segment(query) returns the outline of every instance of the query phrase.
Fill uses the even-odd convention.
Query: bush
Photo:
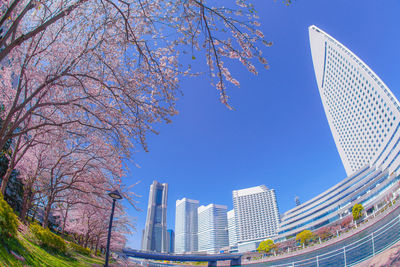
[[[303,230],[303,231],[297,234],[296,237],[296,241],[299,241],[303,246],[303,244],[306,245],[313,240],[315,236],[314,235],[310,230]]]
[[[72,242],[70,242],[69,245],[71,249],[81,254],[88,256],[91,254],[91,250],[87,248],[85,248],[79,245]]]
[[[7,244],[12,240],[10,239],[14,239],[17,233],[18,225],[18,221],[17,217],[10,206],[9,205],[4,199],[2,194],[0,192],[0,241],[5,242],[3,243]]]
[[[355,204],[352,209],[353,220],[356,221],[362,218],[363,214],[364,207],[360,204]]]
[[[62,238],[57,235],[53,233],[47,228],[45,229],[39,225],[35,223],[34,223],[30,225],[30,229],[31,231],[38,240],[40,246],[46,249],[48,249],[65,254],[66,250],[66,242]]]

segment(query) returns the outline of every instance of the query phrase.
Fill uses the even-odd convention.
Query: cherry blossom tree
[[[238,59],[250,72],[257,73],[251,59],[258,59],[263,65],[268,66],[257,44],[266,43],[261,32],[255,28],[260,24],[255,21],[254,8],[245,0],[237,0],[238,10],[222,7],[213,7],[205,1],[114,1],[110,0],[44,1],[33,1],[13,0],[0,3],[1,16],[0,27],[4,30],[0,43],[0,60],[3,65],[0,74],[3,80],[0,86],[1,100],[5,107],[4,124],[0,131],[0,147],[9,139],[42,127],[63,127],[72,132],[78,127],[90,131],[101,131],[110,142],[123,148],[127,154],[134,140],[145,146],[145,133],[151,129],[151,123],[163,120],[168,122],[176,112],[174,107],[178,84],[178,77],[187,69],[179,66],[179,54],[186,48],[192,49],[192,58],[195,58],[196,50],[203,50],[208,65],[216,87],[220,92],[222,102],[228,105],[224,79],[238,86],[225,65],[224,59]]]
[[[63,231],[75,232],[83,245],[93,244],[96,248],[104,246],[104,216],[109,210],[109,202],[104,193],[118,187],[128,201],[135,206],[136,196],[131,189],[123,186],[120,179],[124,176],[123,160],[131,158],[131,154],[139,145],[147,151],[146,137],[149,132],[154,132],[153,124],[163,122],[169,122],[176,113],[175,104],[179,88],[179,78],[194,73],[186,59],[200,61],[196,57],[203,57],[209,71],[211,84],[218,90],[220,101],[230,109],[227,85],[239,86],[239,82],[232,75],[227,66],[234,60],[239,61],[250,73],[257,74],[256,63],[268,69],[268,63],[262,55],[261,46],[271,46],[259,29],[258,15],[249,0],[237,0],[226,7],[220,6],[209,0],[28,0],[5,0],[0,2],[0,104],[2,108],[0,134],[0,149],[12,139],[12,150],[9,156],[10,164],[0,189],[5,190],[11,171],[15,168],[20,170],[25,189],[21,219],[25,219],[28,210],[39,203],[45,207],[43,226],[47,226],[49,215],[53,210],[61,218]],[[131,227],[125,215],[123,206],[119,206],[116,225],[113,234],[113,240],[124,241],[124,233],[129,233]],[[117,247],[119,242],[111,245]]]

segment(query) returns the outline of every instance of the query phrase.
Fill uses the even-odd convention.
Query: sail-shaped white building
[[[308,229],[312,231],[337,221],[351,213],[351,209],[354,204],[361,203],[368,210],[376,210],[384,197],[391,196],[398,187],[400,160],[400,106],[398,101],[384,83],[366,64],[347,48],[328,34],[315,26],[309,26],[309,34],[311,50],[317,84],[323,105],[334,140],[348,177],[316,197],[284,213],[278,231],[277,240],[294,235],[303,230]]]
[[[318,88],[328,121],[339,153],[347,174],[350,175],[366,165],[380,166],[384,168],[389,167],[390,171],[396,170],[400,162],[398,141],[400,137],[399,125],[400,117],[400,109],[398,101],[380,78],[358,57],[343,45],[326,33],[314,26],[309,26],[309,33],[312,56]]]

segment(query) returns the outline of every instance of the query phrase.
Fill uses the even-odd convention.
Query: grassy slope
[[[16,259],[13,255],[8,253],[5,247],[0,244],[0,266],[8,266],[12,267],[17,266],[43,266],[54,267],[63,266],[67,267],[74,266],[86,266],[101,265],[105,263],[101,258],[97,258],[89,257],[73,252],[69,252],[70,256],[61,255],[53,253],[50,253],[33,243],[24,238],[21,234],[18,234],[18,242],[9,245],[13,248],[12,250],[20,255],[25,258],[25,262],[22,262]]]

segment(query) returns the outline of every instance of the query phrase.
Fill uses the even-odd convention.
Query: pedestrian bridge
[[[241,261],[242,254],[219,254],[211,255],[203,254],[205,255],[199,254],[172,254],[153,252],[143,251],[128,249],[123,249],[123,253],[128,257],[132,257],[145,259],[160,260],[176,261],[181,262],[185,261],[196,262],[208,262],[208,266],[217,266],[217,261],[225,261],[229,260],[231,266],[240,265]]]

